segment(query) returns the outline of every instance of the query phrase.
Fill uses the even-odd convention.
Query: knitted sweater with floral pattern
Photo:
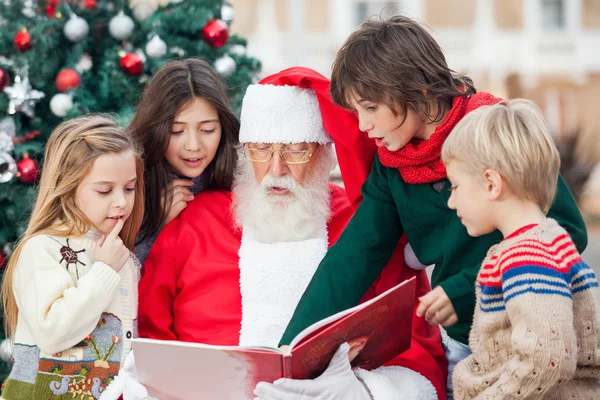
[[[477,302],[469,343],[473,354],[458,364],[453,373],[454,395],[456,399],[590,399],[600,399],[600,293],[598,281],[594,273],[580,256],[567,232],[550,218],[541,224],[523,227],[490,249],[478,275],[476,287]]]
[[[13,276],[13,289],[19,312],[14,341],[14,365],[2,391],[2,400],[45,400],[57,398],[99,399],[103,391],[117,374],[131,347],[131,339],[136,336],[137,292],[139,265],[133,254],[123,268],[117,273],[108,265],[94,259],[92,251],[93,245],[100,235],[96,232],[90,232],[80,237],[65,237],[45,235],[34,236],[25,243],[19,256]]]

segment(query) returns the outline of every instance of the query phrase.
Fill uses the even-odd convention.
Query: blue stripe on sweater
[[[516,291],[505,297],[505,301],[506,303],[510,300],[520,295],[530,293],[550,295],[559,295],[571,299],[572,297],[571,292],[567,293],[563,291],[560,291],[549,288],[534,288],[530,286],[526,288],[519,291]]]

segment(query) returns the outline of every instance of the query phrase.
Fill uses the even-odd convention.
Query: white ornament
[[[0,121],[0,153],[5,152],[11,152],[14,148],[14,144],[13,139],[16,134],[16,126],[13,117],[6,117]]]
[[[239,56],[246,54],[246,47],[242,45],[238,44],[234,44],[236,45],[232,45],[229,50],[229,53],[232,54]]]
[[[34,116],[34,109],[37,102],[46,96],[43,92],[37,90],[33,90],[25,71],[21,73],[25,76],[16,75],[13,85],[5,88],[4,92],[8,94],[9,100],[9,104],[8,113],[12,115],[17,112],[21,112],[25,114],[30,118]]]
[[[228,24],[233,20],[234,16],[234,12],[232,7],[226,4],[221,7],[221,19]]]
[[[64,117],[73,106],[72,98],[69,94],[59,93],[52,97],[50,104],[50,108],[53,113],[54,114],[59,117]]]
[[[82,74],[82,73],[91,69],[93,65],[93,62],[91,56],[87,54],[83,54],[79,61],[75,66],[75,70],[79,73]]]
[[[109,23],[109,31],[112,37],[118,40],[124,40],[130,37],[133,31],[135,24],[133,20],[129,16],[125,15],[123,11],[120,11],[117,15],[112,18]]]
[[[4,339],[0,344],[0,358],[6,362],[10,360],[12,356],[13,352],[13,347],[10,339]]]
[[[134,3],[136,4],[131,5],[132,11],[135,18],[138,22],[141,22],[152,15],[153,15],[157,7],[150,2],[151,1],[145,0],[140,0]]]
[[[80,41],[84,39],[88,35],[89,31],[89,25],[86,20],[74,14],[73,13],[67,22],[64,27],[63,33],[68,40],[75,43]]]
[[[140,49],[136,49],[135,52],[135,54],[139,57],[143,64],[146,64],[147,58],[146,59],[146,54]]]
[[[23,2],[23,7],[22,11],[23,15],[24,15],[29,18],[32,18],[37,15],[35,9],[34,11],[34,7],[33,0],[26,0],[24,1]]]
[[[5,183],[11,180],[15,177],[17,172],[17,168],[16,161],[11,157],[9,153],[5,152],[0,152],[0,183]]]
[[[232,75],[236,71],[237,67],[235,61],[230,56],[226,55],[219,58],[214,62],[215,69],[220,76],[226,78]]]
[[[183,57],[185,55],[185,51],[182,48],[178,47],[171,47],[169,50],[169,52],[173,54],[177,54],[179,57]]]
[[[149,57],[156,59],[162,58],[166,54],[167,50],[167,46],[165,42],[158,36],[160,35],[156,35],[146,44],[145,50]]]

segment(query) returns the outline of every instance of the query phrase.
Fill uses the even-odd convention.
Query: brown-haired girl
[[[109,117],[91,115],[64,122],[53,131],[47,143],[38,196],[26,232],[10,258],[2,286],[2,293],[8,336],[14,343],[14,365],[2,391],[2,398],[8,400],[48,399],[74,392],[85,386],[96,400],[115,377],[130,351],[132,338],[135,334],[137,311],[137,289],[139,265],[131,252],[143,217],[143,163],[131,135]]]
[[[134,136],[143,145],[145,168],[145,217],[136,247],[136,253],[143,264],[155,239],[162,228],[181,213],[193,196],[203,190],[230,190],[237,157],[239,122],[230,109],[225,89],[216,72],[203,60],[192,58],[168,62],[156,73],[148,84],[142,96],[130,128]]]
[[[423,26],[407,17],[396,16],[384,21],[368,20],[350,36],[337,54],[332,73],[331,93],[334,102],[357,113],[360,130],[367,133],[379,148],[369,176],[362,189],[363,201],[342,236],[325,256],[298,306],[282,340],[287,345],[305,326],[357,304],[389,260],[401,236],[405,234],[418,260],[425,265],[435,265],[432,277],[432,291],[420,298],[421,303],[416,315],[425,317],[430,323],[443,325],[448,333],[444,338],[451,376],[453,365],[469,354],[468,340],[475,304],[475,279],[488,249],[503,238],[498,231],[476,238],[470,237],[455,212],[447,207],[450,186],[441,157],[442,145],[456,124],[471,110],[501,101],[488,93],[477,92],[470,79],[457,74],[448,67],[441,48]],[[575,203],[563,180],[559,178],[557,196],[549,214],[567,230],[581,252],[587,244],[586,228]]]

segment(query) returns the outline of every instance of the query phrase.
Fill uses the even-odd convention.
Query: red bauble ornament
[[[202,33],[203,38],[207,43],[213,47],[218,48],[222,46],[227,42],[229,33],[227,24],[223,20],[215,19],[211,21],[203,28]]]
[[[3,91],[4,88],[8,86],[9,82],[10,84],[9,77],[7,71],[1,68],[0,69],[0,92]]]
[[[133,53],[129,53],[121,58],[120,65],[121,69],[127,74],[131,76],[135,76],[140,75],[143,71],[143,67],[144,67],[143,63],[141,59],[137,54]]]
[[[17,164],[17,171],[16,175],[21,182],[26,183],[33,183],[36,179],[39,171],[37,162],[26,155]]]
[[[14,39],[14,43],[17,49],[21,52],[25,52],[31,49],[32,48],[31,37],[29,33],[25,30],[22,30],[16,35]]]
[[[85,0],[84,3],[85,8],[90,9],[96,9],[97,5],[97,0]]]
[[[64,69],[57,74],[55,81],[57,89],[62,92],[65,92],[71,89],[79,87],[81,84],[81,78],[78,72],[72,69]]]
[[[48,0],[47,2],[46,11],[47,17],[50,19],[54,18],[56,11],[57,8],[59,4],[59,0]]]

